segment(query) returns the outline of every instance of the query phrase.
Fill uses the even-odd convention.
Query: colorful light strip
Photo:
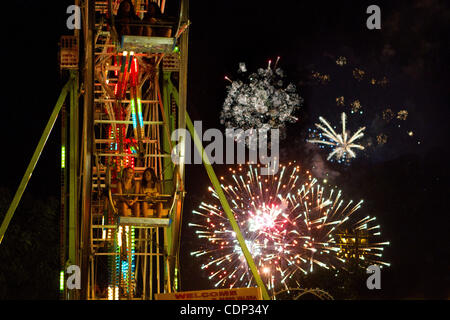
[[[66,155],[65,148],[64,144],[61,148],[61,168],[64,169],[65,167],[65,161]]]
[[[138,68],[137,59],[135,58],[133,59],[134,65],[134,71],[137,76],[138,73]]]
[[[116,98],[121,98],[122,90],[125,85],[124,84],[126,83],[125,76],[125,69],[126,63],[127,51],[124,51],[122,55],[122,59],[120,71],[118,78],[118,80],[116,84],[115,91]]]
[[[140,125],[141,137],[144,137],[144,125],[143,121],[142,108],[141,99],[139,98],[137,98],[138,110],[138,116]]]
[[[114,286],[114,287],[110,285],[109,287],[108,285],[108,300],[119,300],[119,290],[118,286]]]
[[[117,236],[116,248],[115,263],[115,278],[114,276],[115,283],[114,283],[117,288],[120,284],[120,257],[122,242],[122,235],[123,227],[121,226],[119,226],[119,228],[116,234]]]
[[[113,292],[113,288],[112,286],[108,286],[108,300],[112,300],[114,299]]]
[[[118,253],[124,252],[121,250],[126,250],[126,257],[121,258],[120,255],[117,255],[116,266],[116,275],[120,285],[124,290],[124,292],[130,293],[134,291],[135,283],[136,262],[135,247],[135,228],[127,226],[124,227],[120,226],[117,235]],[[108,295],[112,297],[112,287]],[[128,263],[131,254],[131,271],[129,261]],[[121,240],[123,235],[125,243]]]
[[[118,61],[117,57],[114,57],[113,55],[114,65],[116,68],[118,65]],[[114,75],[117,76],[118,76],[118,72],[117,67],[114,72]]]
[[[61,271],[60,272],[60,291],[64,291],[64,270],[63,270]]]
[[[134,99],[131,100],[132,117],[133,127],[135,131],[137,127],[136,111],[135,106]]]
[[[131,288],[133,291],[135,278],[136,264],[135,245],[135,228],[133,227],[131,227],[131,241],[132,241],[131,245],[132,263],[132,267],[131,265],[132,270],[131,279]]]

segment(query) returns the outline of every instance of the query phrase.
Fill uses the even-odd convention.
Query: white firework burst
[[[342,133],[337,134],[331,126],[323,117],[319,117],[319,119],[325,126],[318,124],[314,125],[322,131],[322,135],[329,139],[312,139],[307,141],[311,143],[322,144],[331,146],[334,149],[328,154],[327,160],[330,160],[334,156],[337,160],[341,160],[347,158],[347,154],[349,158],[355,158],[356,156],[355,152],[351,149],[357,149],[364,150],[364,146],[363,146],[354,142],[364,136],[365,127],[360,128],[352,135],[347,133],[346,126],[346,114],[342,113],[341,117],[342,123]]]

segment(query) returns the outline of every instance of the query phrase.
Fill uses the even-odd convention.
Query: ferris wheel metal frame
[[[284,289],[274,293],[271,297],[274,300],[276,300],[276,296],[288,292],[286,293],[295,292],[300,292],[291,300],[298,300],[303,296],[309,294],[313,295],[321,300],[334,300],[333,296],[331,294],[326,291],[319,288],[302,288],[298,287],[296,288],[292,288]]]

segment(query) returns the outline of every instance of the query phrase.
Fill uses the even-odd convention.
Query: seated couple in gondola
[[[164,26],[164,19],[160,8],[156,2],[149,2],[147,10],[142,20],[137,15],[133,4],[131,0],[124,0],[120,3],[116,17],[116,29],[119,35],[119,36],[126,35],[152,36],[163,37],[171,37],[172,29],[169,27]]]
[[[163,211],[162,208],[163,206],[161,201],[157,201],[156,197],[161,194],[160,185],[156,176],[155,171],[151,168],[147,168],[143,173],[141,183],[135,180],[134,169],[130,167],[123,168],[123,170],[121,179],[118,184],[119,202],[118,200],[119,212],[121,216],[152,217],[157,217],[162,218]]]

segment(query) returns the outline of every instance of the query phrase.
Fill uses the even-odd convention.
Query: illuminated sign
[[[209,290],[193,291],[182,292],[166,293],[156,294],[155,297],[156,300],[262,300],[261,288],[244,288],[222,289]]]

